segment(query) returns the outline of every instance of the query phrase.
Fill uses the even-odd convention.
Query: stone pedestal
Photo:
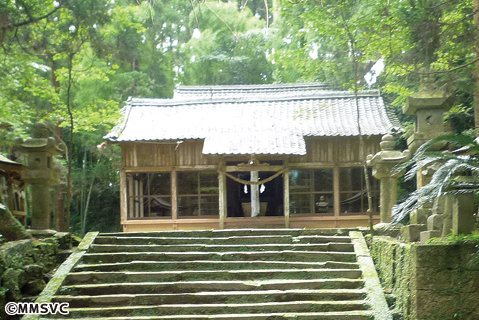
[[[368,165],[372,166],[374,177],[380,180],[380,218],[381,223],[387,223],[391,222],[391,211],[393,206],[397,204],[397,180],[404,172],[393,172],[393,168],[399,164],[408,160],[409,156],[410,156],[408,151],[403,152],[394,150],[395,144],[394,139],[392,135],[384,135],[380,144],[381,151],[374,155],[369,155],[367,161]]]
[[[469,234],[473,231],[475,219],[474,214],[474,195],[471,191],[471,193],[460,194],[454,196],[452,215],[452,230],[454,235],[465,234]]]
[[[31,223],[33,229],[51,229],[51,218],[50,214],[51,210],[50,205],[50,201],[51,195],[49,186],[38,184],[34,184],[31,186],[32,196],[32,218]]]
[[[453,209],[454,197],[452,194],[448,194],[444,196],[445,200],[444,219],[442,232],[442,236],[446,236],[451,232],[452,226],[452,217]]]
[[[421,243],[425,243],[432,238],[437,238],[442,236],[442,234],[440,231],[436,230],[430,230],[426,231],[420,232],[420,241]]]
[[[415,225],[410,224],[405,226],[401,228],[401,240],[405,242],[416,242],[420,240],[420,236],[421,232],[426,231],[427,227],[425,224],[421,224]]]
[[[410,223],[413,224],[427,224],[428,215],[430,214],[430,210],[421,208],[415,210],[410,213]]]
[[[444,215],[442,214],[432,214],[427,220],[427,226],[428,230],[433,231],[431,230],[439,231],[441,234],[442,235],[443,224],[444,220]]]

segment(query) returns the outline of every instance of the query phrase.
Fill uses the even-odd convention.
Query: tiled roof
[[[11,160],[4,156],[0,154],[0,163],[3,163],[11,165],[19,166],[23,166],[22,164]]]
[[[355,136],[359,135],[357,110],[354,95],[349,92],[328,90],[322,85],[289,85],[262,86],[196,87],[177,88],[174,99],[130,99],[123,111],[124,119],[106,138],[116,142],[205,139],[203,154],[306,154],[304,136]],[[396,125],[389,118],[383,101],[376,91],[368,91],[358,94],[358,104],[360,112],[361,133],[365,135],[383,135],[396,129]]]

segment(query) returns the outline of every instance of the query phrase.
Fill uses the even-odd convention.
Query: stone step
[[[63,286],[57,294],[58,295],[64,294],[67,295],[75,294],[82,295],[103,295],[117,293],[129,294],[154,293],[184,293],[228,291],[246,291],[287,290],[300,290],[304,289],[315,290],[329,290],[336,289],[340,290],[349,289],[363,289],[363,281],[358,279],[315,279],[313,280],[280,280],[258,281],[214,281],[164,282],[148,282],[140,283],[136,282],[128,283],[97,283]]]
[[[348,243],[318,243],[308,244],[304,243],[292,244],[251,244],[247,245],[241,244],[233,245],[201,244],[178,244],[174,245],[170,244],[160,245],[155,244],[131,245],[99,244],[95,244],[91,246],[89,252],[94,253],[107,253],[130,252],[190,252],[194,251],[201,252],[230,252],[253,251],[282,251],[286,250],[311,251],[322,251],[326,252],[330,251],[337,252],[353,252],[354,248],[352,244]]]
[[[355,311],[367,310],[371,306],[363,300],[351,301],[316,301],[311,301],[274,302],[244,303],[212,304],[169,304],[146,306],[123,306],[88,308],[69,308],[69,318],[82,317],[120,317],[143,316],[153,315],[157,316],[162,315],[184,315],[197,314],[206,315],[229,314],[266,313],[289,313],[322,312]],[[64,318],[64,315],[58,314],[53,318]]]
[[[324,262],[328,261],[349,262],[356,262],[356,255],[352,252],[332,252],[310,251],[299,251],[286,250],[282,251],[223,252],[134,252],[104,253],[88,253],[83,256],[83,263],[108,263],[121,262],[144,261],[186,261],[197,260],[220,261],[252,261],[256,260],[269,261],[290,261],[313,262]]]
[[[176,231],[97,234],[81,254],[59,288],[50,301],[70,303],[68,319],[97,320],[187,320],[211,319],[228,320],[277,320],[281,319],[380,320],[374,314],[378,309],[375,300],[371,298],[371,282],[367,276],[363,281],[364,259],[365,253],[357,250],[366,246],[358,242],[358,231],[349,233],[336,229],[326,230],[280,230],[276,229],[244,230],[230,230]],[[50,316],[42,316],[42,319],[65,318],[59,314]],[[361,259],[356,258],[359,251]]]
[[[226,314],[204,315],[178,315],[156,316],[132,316],[128,317],[128,320],[201,320],[205,319],[222,320],[284,320],[288,319],[295,320],[375,320],[372,311],[348,311],[346,312],[318,312],[296,313],[272,313],[250,314]],[[69,315],[68,319],[73,320],[123,320],[126,318],[122,316],[116,317],[93,317],[71,318]],[[41,318],[38,320],[47,320],[47,318]]]
[[[249,244],[298,244],[302,243],[306,244],[329,243],[350,243],[350,238],[342,236],[321,236],[311,235],[294,237],[290,235],[266,235],[244,236],[214,237],[197,237],[177,236],[173,237],[159,236],[134,236],[126,234],[127,235],[107,236],[98,236],[95,240],[95,244],[144,245],[162,245],[195,244],[217,244],[221,245],[230,244],[244,245]]]
[[[244,236],[275,235],[304,236],[328,236],[347,237],[350,231],[356,230],[358,229],[335,229],[337,228],[329,229],[257,229],[253,228],[251,229],[244,228],[240,229],[210,230],[173,231],[164,231],[142,232],[126,232],[103,233],[99,236],[115,236],[150,237],[182,237],[186,236],[191,237],[204,237],[208,238],[215,237]]]
[[[267,269],[263,270],[236,270],[226,271],[222,270],[184,271],[141,272],[71,272],[66,279],[66,284],[97,283],[143,282],[188,281],[225,280],[263,280],[286,279],[315,279],[336,278],[357,279],[361,277],[361,271],[356,269],[318,269],[298,270],[292,269],[288,270],[280,269]]]
[[[319,262],[299,262],[277,261],[200,261],[138,261],[114,263],[103,263],[79,264],[73,269],[77,272],[84,271],[155,271],[181,270],[185,271],[190,270],[243,270],[247,269],[251,270],[260,269],[317,269],[321,268],[330,269],[359,269],[357,262],[337,262],[333,261]]]
[[[162,304],[176,305],[181,304],[217,304],[248,303],[252,304],[258,302],[264,303],[271,302],[312,301],[351,301],[365,299],[365,291],[356,289],[345,289],[315,290],[303,289],[301,290],[278,290],[256,291],[233,291],[211,292],[179,293],[173,294],[169,293],[159,294],[146,293],[140,294],[120,294],[98,295],[60,295],[54,297],[53,302],[68,302],[70,308],[125,306],[157,305]]]

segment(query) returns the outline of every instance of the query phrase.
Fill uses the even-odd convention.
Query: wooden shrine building
[[[173,99],[146,99],[130,98],[123,111],[123,120],[104,138],[122,147],[121,191],[121,219],[124,231],[147,231],[181,229],[213,229],[251,227],[329,228],[366,226],[368,222],[366,190],[362,165],[365,155],[377,153],[382,136],[398,128],[388,115],[384,102],[377,91],[360,92],[356,105],[355,95],[345,91],[332,91],[322,84],[280,84],[273,85],[188,87],[177,87]],[[378,209],[379,183],[371,177],[375,207],[374,220],[379,221]],[[359,131],[364,136],[363,151],[360,147]]]
[[[22,171],[26,169],[25,166],[17,162],[11,160],[0,154],[0,192],[2,193],[2,197],[9,209],[18,220],[24,225],[26,224],[26,202],[25,189],[26,185],[24,180],[22,178]]]

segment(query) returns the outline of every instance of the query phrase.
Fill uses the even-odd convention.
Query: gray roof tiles
[[[124,119],[106,138],[116,142],[196,139],[205,139],[203,154],[306,154],[304,136],[357,136],[359,133],[357,121],[357,110],[354,95],[349,92],[329,91],[321,84],[302,85],[273,85],[253,86],[181,87],[177,89],[173,99],[130,99],[123,111]],[[397,129],[397,125],[389,117],[382,99],[376,91],[367,91],[358,94],[358,103],[360,112],[361,133],[365,135],[383,135]]]

